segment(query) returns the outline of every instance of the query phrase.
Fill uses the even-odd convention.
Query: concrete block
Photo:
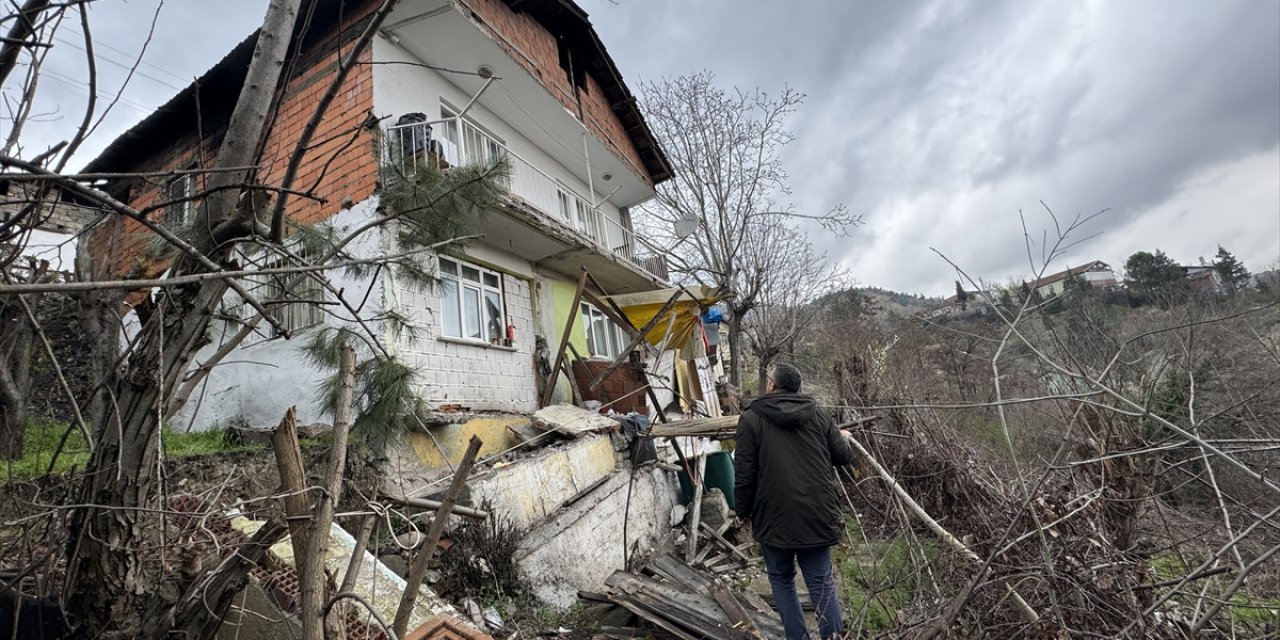
[[[603,590],[604,580],[616,570],[624,568],[624,545],[628,553],[649,551],[668,531],[670,514],[679,502],[679,487],[674,473],[654,466],[645,467],[632,473],[629,465],[624,465],[601,485],[579,500],[529,532],[516,553],[519,569],[535,596],[555,608],[568,609],[578,602],[578,590],[598,591]],[[623,523],[627,522],[627,540],[622,539]],[[628,511],[628,486],[631,482],[630,507]]]
[[[609,437],[595,435],[541,451],[511,464],[472,478],[468,483],[473,503],[480,504],[487,500],[494,512],[508,515],[518,527],[526,527],[543,520],[598,481],[614,472],[617,459]]]
[[[536,412],[533,416],[535,425],[546,430],[554,430],[572,437],[577,437],[583,434],[597,432],[616,431],[619,427],[618,422],[613,419],[570,404],[556,404],[544,408]]]

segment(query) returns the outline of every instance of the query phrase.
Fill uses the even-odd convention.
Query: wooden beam
[[[589,272],[584,268],[580,276],[572,305],[569,312],[556,355],[554,364],[551,369],[551,377],[548,381],[539,403],[540,408],[548,405],[556,387],[555,383],[561,374],[561,366],[575,320],[579,317],[579,304],[586,292],[585,287]]]
[[[307,493],[306,478],[297,436],[296,406],[288,409],[284,417],[271,436],[271,442],[281,480],[281,492],[290,531],[290,538],[296,561],[299,565],[306,556],[308,545],[308,521],[311,515],[311,506]]]

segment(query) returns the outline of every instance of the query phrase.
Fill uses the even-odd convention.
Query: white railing
[[[511,172],[505,184],[510,193],[563,225],[575,230],[591,241],[604,252],[614,255],[651,274],[665,280],[665,265],[658,265],[653,256],[639,256],[633,231],[609,217],[589,200],[522,157],[466,119],[454,117],[435,121],[394,126],[387,129],[388,161],[406,175],[415,175],[419,165],[426,164],[442,169],[453,166],[494,162],[501,157],[507,159]]]

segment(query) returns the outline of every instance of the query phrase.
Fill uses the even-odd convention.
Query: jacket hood
[[[749,408],[764,418],[771,424],[780,428],[791,430],[797,429],[808,423],[817,414],[817,405],[815,400],[810,396],[797,393],[779,392],[774,392],[758,398],[751,403]]]

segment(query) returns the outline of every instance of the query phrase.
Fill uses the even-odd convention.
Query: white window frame
[[[595,306],[585,302],[581,304],[579,313],[583,323],[583,328],[588,350],[592,357],[601,357],[615,360],[628,343],[620,327],[611,320]]]
[[[185,227],[190,225],[194,219],[195,207],[195,201],[190,199],[196,194],[196,174],[191,174],[180,175],[165,183],[163,194],[166,201],[180,200],[166,205],[164,224],[170,227]]]
[[[508,319],[505,300],[505,274],[475,264],[453,258],[439,257],[438,263],[440,315],[439,332],[440,337],[486,345],[507,346],[506,342]],[[468,277],[467,270],[474,270],[475,279]],[[468,293],[474,294],[474,304],[468,299]],[[496,301],[496,316],[492,307]],[[471,325],[472,316],[477,324]]]

